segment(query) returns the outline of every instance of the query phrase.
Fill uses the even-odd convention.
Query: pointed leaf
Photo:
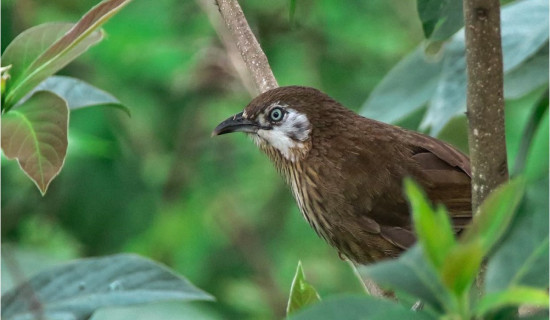
[[[64,76],[51,76],[38,85],[31,93],[32,94],[37,91],[50,91],[63,98],[67,103],[70,110],[71,110],[100,105],[106,105],[122,109],[124,111],[129,115],[130,113],[129,109],[121,104],[119,100],[110,94],[83,81],[75,78]]]
[[[404,180],[405,190],[411,205],[414,227],[418,240],[429,260],[437,270],[441,270],[443,264],[449,252],[456,243],[450,220],[447,212],[445,208],[440,206],[435,212],[428,202],[426,197],[418,185],[412,179],[408,178]]]
[[[484,295],[475,307],[474,312],[481,319],[489,312],[511,306],[517,307],[520,306],[525,305],[544,308],[548,308],[549,298],[548,292],[545,290],[528,287],[511,287],[504,291],[491,293]]]
[[[89,11],[62,37],[45,50],[22,74],[18,79],[15,79],[10,91],[7,93],[5,102],[9,105],[15,103],[41,82],[49,76],[53,74],[84,52],[92,45],[98,42],[102,37],[101,32],[95,32],[101,25],[127,4],[131,0],[104,0]]]
[[[500,186],[491,193],[481,205],[470,226],[464,233],[460,240],[463,243],[479,240],[483,251],[483,255],[487,254],[507,230],[513,218],[517,208],[524,193],[525,184],[522,178],[517,178]]]
[[[75,25],[71,23],[46,23],[28,29],[19,34],[6,48],[2,55],[2,66],[12,66],[9,71],[10,79],[6,84],[8,92],[13,85],[28,69],[33,62],[48,48],[57,40],[59,39]]]
[[[151,302],[166,301],[214,300],[211,296],[194,286],[185,279],[175,274],[165,267],[150,260],[131,254],[122,254],[98,258],[81,259],[43,272],[31,278],[29,282],[11,290],[2,296],[2,318],[9,319],[34,319],[35,311],[29,303],[28,290],[32,290],[36,300],[40,303],[46,318],[63,316],[67,318],[81,320],[88,319],[95,310],[102,307],[131,305]]]
[[[320,297],[314,287],[306,281],[304,273],[302,267],[301,261],[299,260],[297,269],[292,283],[291,288],[289,299],[287,307],[287,316],[294,312],[316,302],[320,301]]]
[[[3,115],[1,133],[2,150],[8,158],[16,158],[23,171],[32,179],[43,194],[47,191],[49,184],[60,171],[64,163],[68,143],[67,138],[69,112],[65,101],[56,95],[46,91],[39,91],[19,107]]]

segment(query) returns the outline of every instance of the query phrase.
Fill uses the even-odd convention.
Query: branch
[[[222,17],[226,25],[233,37],[244,61],[253,78],[257,88],[262,93],[278,87],[277,82],[273,74],[266,57],[250,28],[237,0],[216,0]]]
[[[500,26],[500,7],[499,0],[464,0],[464,10],[466,45],[466,56],[468,80],[467,93],[467,114],[469,122],[469,137],[470,155],[472,170],[472,208],[475,213],[478,207],[493,189],[508,179],[508,170],[505,137],[503,86],[503,71]]]

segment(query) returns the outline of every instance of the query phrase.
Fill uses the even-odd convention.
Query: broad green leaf
[[[37,92],[19,107],[7,113],[2,116],[1,140],[4,153],[9,159],[16,158],[23,171],[30,177],[44,195],[52,179],[59,173],[64,163],[68,142],[67,138],[69,111],[64,100],[52,93],[45,91]]]
[[[20,286],[8,292],[2,296],[2,318],[9,319],[32,319],[35,313],[28,301],[28,293],[27,288],[33,288],[35,298],[41,303],[43,312],[46,318],[87,319],[99,308],[110,306],[120,306],[162,301],[214,300],[211,296],[195,287],[185,279],[175,274],[165,267],[150,260],[132,254],[122,254],[98,258],[81,259],[40,273],[32,278],[26,285]]]
[[[549,298],[548,292],[545,290],[529,287],[511,287],[503,291],[495,292],[484,295],[474,308],[474,312],[479,318],[483,318],[483,316],[492,311],[498,310],[510,306],[517,306],[526,305],[544,308],[548,308]]]
[[[6,95],[5,102],[8,108],[24,96],[37,85],[49,76],[53,74],[84,52],[92,45],[98,42],[102,37],[102,33],[96,31],[99,27],[129,2],[131,0],[104,0],[89,11],[62,37],[51,45],[32,62],[13,83]]]
[[[401,319],[413,320],[428,319],[435,319],[424,311],[413,311],[395,302],[387,300],[383,300],[369,296],[340,296],[338,297],[331,297],[308,308],[291,315],[288,319],[293,320],[307,320],[312,319],[321,320],[330,319],[361,320],[365,319],[374,320]]]
[[[504,95],[506,99],[516,99],[520,98],[534,90],[548,83],[549,75],[549,58],[548,43],[542,46],[540,50],[533,56],[505,75],[504,82]]]
[[[501,17],[501,29],[503,56],[503,65],[505,74],[512,70],[532,56],[548,41],[548,0],[530,0],[515,2],[502,8]],[[464,32],[462,28],[445,47],[441,76],[435,94],[430,101],[428,110],[421,125],[423,129],[430,127],[432,135],[436,135],[452,117],[464,111],[466,106],[466,73]]]
[[[486,292],[495,292],[503,290],[511,286],[530,286],[547,289],[549,281],[548,269],[549,265],[549,243],[548,228],[549,224],[548,207],[548,177],[538,182],[531,185],[527,188],[526,195],[519,210],[501,244],[488,261],[485,285]]]
[[[430,98],[434,94],[441,71],[442,64],[440,59],[431,61],[425,56],[423,46],[419,46],[411,53],[402,60],[386,75],[382,81],[371,93],[369,97],[360,110],[360,114],[366,117],[384,122],[393,123],[404,118],[422,107]]]
[[[73,110],[87,107],[101,105],[107,105],[122,109],[129,114],[129,109],[122,105],[120,101],[110,94],[83,81],[75,78],[64,76],[51,76],[38,85],[31,93],[31,94],[37,91],[50,91],[63,98],[67,103],[70,110]]]
[[[483,255],[486,255],[500,239],[507,230],[513,218],[524,192],[524,181],[519,177],[500,186],[489,195],[481,205],[469,228],[468,227],[459,241],[463,243],[474,242],[480,242]]]
[[[420,243],[427,257],[437,270],[441,270],[444,262],[449,252],[456,243],[450,220],[447,212],[444,207],[438,207],[435,211],[432,209],[420,187],[412,180],[408,178],[404,182],[405,190],[412,208],[412,215],[414,224],[414,228]]]
[[[461,297],[470,287],[474,281],[477,275],[483,259],[483,253],[481,241],[477,239],[466,243],[460,243],[456,246],[452,248],[443,264],[441,275],[443,282],[448,288],[454,292],[456,296]]]
[[[392,260],[379,262],[372,265],[357,267],[361,276],[371,279],[384,288],[396,291],[404,292],[423,301],[437,310],[442,310],[442,306],[448,304],[452,299],[449,293],[439,279],[436,272],[433,267],[425,258],[419,245],[415,245],[398,258]]]
[[[71,23],[46,23],[28,29],[19,34],[7,47],[2,55],[2,66],[12,66],[9,71],[10,79],[6,83],[6,90],[9,92],[14,83],[18,81],[36,59],[57,40],[59,39],[75,25]]]
[[[298,262],[298,266],[292,283],[291,288],[289,299],[286,311],[288,315],[297,311],[307,306],[315,303],[320,301],[320,297],[314,287],[306,281],[301,262]]]

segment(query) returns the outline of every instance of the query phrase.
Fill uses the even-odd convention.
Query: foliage
[[[286,312],[288,316],[298,310],[315,303],[321,300],[319,295],[313,286],[306,281],[301,262],[299,262],[291,287],[291,288]]]
[[[5,66],[2,75],[2,117],[4,124],[1,132],[3,152],[9,158],[16,158],[22,169],[37,186],[42,194],[45,194],[51,181],[60,171],[64,163],[68,142],[67,136],[69,117],[69,108],[108,103],[120,104],[113,96],[105,102],[105,95],[98,96],[99,90],[89,85],[80,84],[80,89],[84,89],[76,94],[71,90],[61,88],[79,80],[67,78],[48,78],[102,39],[104,34],[97,29],[131,0],[106,0],[92,8],[77,24],[55,23],[43,24],[24,31],[10,43],[2,55],[2,62]]]
[[[431,128],[430,134],[438,135],[452,117],[464,112],[466,104],[466,74],[464,33],[462,29],[443,44],[440,52],[431,56],[425,53],[422,45],[406,57],[388,74],[371,94],[363,106],[361,112],[364,116],[388,122],[394,122],[411,114],[427,103],[428,109],[423,118],[420,128],[424,129]],[[503,7],[501,16],[502,26],[502,39],[505,81],[504,98],[519,98],[542,86],[548,85],[548,11],[548,1],[541,0],[518,1]],[[429,16],[438,12],[430,9],[432,3],[460,3],[460,1],[418,1],[421,17],[425,14]],[[450,21],[440,15],[462,15],[462,10],[444,11],[445,5],[437,18]],[[388,106],[392,106],[392,113],[386,113]],[[420,8],[422,3],[431,4]]]
[[[92,319],[255,319],[284,318],[288,299],[288,286],[300,259],[307,268],[308,281],[325,299],[290,316],[303,318],[383,318],[435,317],[443,311],[431,307],[439,303],[431,292],[448,292],[443,283],[434,280],[428,288],[413,284],[437,277],[419,245],[397,261],[404,264],[383,264],[381,269],[408,270],[404,273],[385,273],[388,278],[415,289],[410,293],[398,291],[399,303],[367,297],[348,266],[304,222],[284,184],[262,154],[245,137],[233,136],[221,141],[208,138],[213,127],[228,115],[242,110],[250,98],[216,33],[223,29],[203,11],[202,1],[161,0],[154,2],[134,1],[108,22],[101,46],[91,47],[88,53],[61,70],[59,75],[75,77],[107,89],[132,108],[132,118],[97,108],[83,108],[70,114],[69,147],[64,168],[43,199],[12,161],[2,161],[2,242],[14,245],[20,271],[28,279],[47,266],[57,265],[74,258],[132,251],[164,263],[216,297],[216,303],[165,303],[98,310]],[[384,105],[377,113],[406,128],[417,129],[440,80],[445,51],[454,38],[421,40],[425,34],[417,14],[419,2],[398,0],[378,1],[354,0],[344,7],[340,1],[289,1],[295,7],[293,23],[289,23],[289,2],[239,1],[266,54],[280,85],[301,84],[321,89],[356,111],[371,92],[371,100],[391,75],[404,81],[384,87],[384,94],[376,95]],[[547,104],[537,108],[547,84],[548,58],[543,46],[506,74],[507,140],[511,169],[519,156],[525,159],[518,172],[527,178],[526,195],[508,230],[488,255],[486,282],[487,293],[513,292],[524,294],[523,287],[543,288],[548,285],[547,271],[548,127]],[[2,49],[22,30],[49,21],[75,21],[99,0],[67,1],[22,1],[2,0]],[[465,148],[465,116],[457,115],[440,132],[439,137]],[[6,268],[2,258],[2,290],[20,279]],[[423,310],[415,314],[408,309],[420,295],[427,301]],[[535,118],[531,138],[524,140],[530,118]],[[493,297],[502,304],[512,297],[529,297],[511,294]],[[546,11],[541,9],[535,15],[517,15],[534,21]],[[419,106],[403,111],[399,106],[411,102]],[[531,30],[529,38],[538,43],[540,35]],[[488,318],[511,319],[504,314],[490,314]],[[436,34],[444,18],[439,17],[432,34]],[[418,67],[408,70],[406,61]]]
[[[212,300],[211,296],[196,288],[185,279],[174,274],[165,267],[146,259],[134,255],[122,254],[108,257],[83,259],[42,272],[35,276],[26,283],[2,295],[2,317],[6,319],[28,319],[35,318],[84,320],[89,318],[100,307],[128,305],[159,301],[169,301]],[[37,303],[28,303],[34,299]]]

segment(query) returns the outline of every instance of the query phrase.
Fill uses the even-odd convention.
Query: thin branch
[[[478,207],[492,190],[508,179],[508,170],[505,137],[503,84],[503,73],[500,22],[500,5],[499,0],[464,0],[464,11],[466,42],[466,57],[468,78],[467,97],[467,112],[469,123],[469,137],[470,155],[472,170],[472,208],[475,213]]]
[[[268,60],[251,30],[244,15],[240,6],[236,0],[216,0],[222,17],[227,27],[231,33],[238,49],[248,69],[249,70],[260,93],[279,87],[276,80],[269,65]]]

